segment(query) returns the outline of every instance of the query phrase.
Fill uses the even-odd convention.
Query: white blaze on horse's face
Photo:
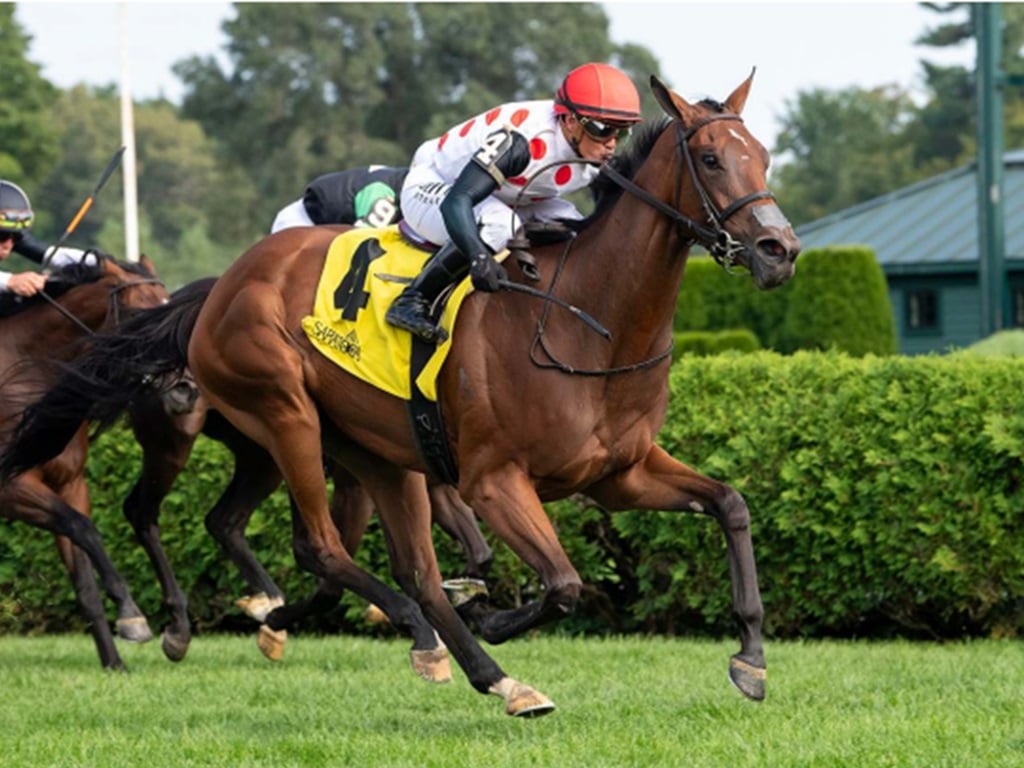
[[[728,129],[729,134],[740,142],[746,147],[749,147],[749,144],[746,138],[732,128]],[[740,159],[746,161],[750,160],[750,156],[746,154],[742,154]]]

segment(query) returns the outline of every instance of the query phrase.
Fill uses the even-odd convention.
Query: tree
[[[40,75],[40,66],[29,61],[26,57],[31,38],[14,18],[15,5],[10,3],[0,4],[0,104],[0,178],[10,179],[21,185],[34,201],[37,191],[36,184],[52,167],[57,157],[57,126],[52,118],[49,106],[57,96],[57,89]]]
[[[974,159],[977,115],[974,70],[961,66],[945,66],[923,61],[925,82],[929,95],[919,114],[919,121],[907,135],[915,145],[915,163],[938,172]],[[925,31],[916,42],[920,45],[941,48],[972,46],[975,41],[973,3],[924,3],[925,6],[943,17],[944,21]],[[1024,4],[1001,3],[1003,68],[1005,72],[1024,74]],[[1004,88],[1005,128],[1005,147],[1024,147],[1024,88]]]
[[[252,205],[248,184],[229,179],[216,159],[213,145],[197,123],[179,118],[173,105],[161,99],[135,105],[140,250],[152,258],[171,287],[211,272],[203,265],[218,264],[223,269],[270,226],[268,219],[259,230],[238,231],[230,206],[240,210]],[[78,210],[120,143],[120,100],[112,86],[96,88],[78,85],[60,95],[53,107],[54,121],[62,130],[59,139],[59,160],[39,186],[40,194],[34,202],[40,222],[39,235],[45,239],[55,239]],[[81,247],[98,246],[119,257],[124,248],[122,175],[116,172],[72,236],[72,243]]]
[[[780,166],[773,176],[773,182],[784,210],[795,224],[805,223],[908,184],[920,177],[913,163],[914,148],[905,139],[914,114],[914,105],[908,94],[894,85],[868,89],[853,87],[837,91],[815,89],[799,92],[795,99],[786,102],[774,153],[781,154]]]
[[[549,97],[569,69],[588,60],[612,60],[625,66],[645,92],[648,75],[657,73],[654,57],[638,46],[615,47],[608,39],[608,19],[597,4],[526,3],[318,4],[237,4],[235,18],[226,22],[228,67],[223,69],[216,59],[192,57],[174,66],[185,85],[184,115],[200,122],[226,159],[245,171],[260,198],[246,215],[251,227],[264,226],[275,210],[296,198],[308,180],[327,171],[373,163],[406,164],[419,144],[466,117],[504,100]]]

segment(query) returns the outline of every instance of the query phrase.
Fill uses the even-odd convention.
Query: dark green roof
[[[895,191],[801,226],[796,230],[804,249],[843,244],[864,244],[873,248],[880,263],[889,272],[916,271],[924,267],[933,267],[937,270],[976,269],[979,257],[976,164],[972,163]],[[1024,150],[1015,150],[1004,155],[1004,204],[1006,259],[1024,259]]]

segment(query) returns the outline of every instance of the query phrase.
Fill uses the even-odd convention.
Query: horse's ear
[[[682,121],[685,125],[696,120],[696,109],[677,94],[672,91],[661,81],[655,76],[651,74],[650,85],[653,93],[660,106],[670,117]]]
[[[735,114],[741,114],[747,100],[754,75],[756,71],[755,66],[746,80],[737,87],[727,99],[725,103],[726,108]]]
[[[153,277],[157,277],[157,272],[155,266],[151,260],[144,254],[140,254],[139,262],[141,266],[143,266]]]

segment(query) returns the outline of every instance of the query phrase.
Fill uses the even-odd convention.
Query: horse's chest
[[[564,488],[579,488],[633,464],[643,458],[650,449],[652,432],[645,426],[634,421],[612,420],[585,431],[575,432],[567,429],[555,441],[559,446],[547,456],[540,456],[534,465],[539,475]]]

